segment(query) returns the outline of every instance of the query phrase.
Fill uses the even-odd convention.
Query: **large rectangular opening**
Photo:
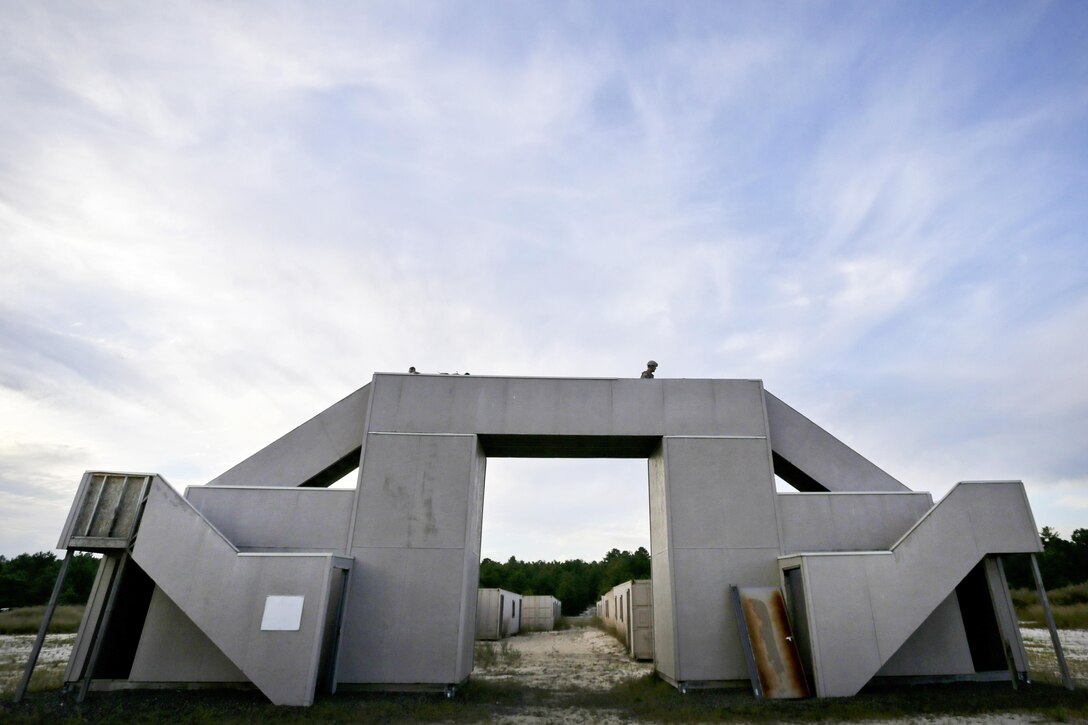
[[[548,649],[553,662],[542,666],[528,630],[501,644],[484,641],[478,643],[475,676],[487,676],[488,661],[511,650],[526,653],[517,666],[531,671],[538,665],[560,679],[569,669],[573,684],[595,682],[611,685],[623,679],[644,676],[652,667],[652,655],[633,656],[630,649],[632,618],[630,596],[622,595],[611,603],[606,595],[616,586],[628,581],[651,579],[648,457],[661,439],[649,439],[619,446],[604,441],[587,439],[553,449],[567,456],[583,453],[612,454],[607,457],[524,457],[526,453],[545,453],[520,437],[518,441],[487,441],[484,446],[487,453],[482,526],[480,587],[487,590],[502,589],[528,596],[552,596],[561,601],[561,626],[585,627],[600,601],[605,601],[599,621],[605,631],[591,630],[574,638],[579,642],[600,638],[583,653],[566,640],[562,647]],[[652,654],[652,614],[642,617],[649,641],[644,649]],[[600,657],[606,642],[616,649],[614,661]],[[517,451],[520,457],[497,457],[495,450]],[[594,661],[584,659],[591,651]],[[607,626],[614,619],[614,632]]]

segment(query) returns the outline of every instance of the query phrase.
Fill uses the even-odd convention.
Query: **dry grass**
[[[600,692],[581,690],[562,692],[526,687],[510,682],[470,682],[448,700],[441,694],[397,693],[339,693],[333,696],[318,695],[312,708],[276,708],[257,692],[225,691],[141,691],[94,693],[81,705],[61,693],[32,693],[20,707],[0,700],[0,721],[15,723],[149,723],[176,722],[203,723],[251,723],[269,721],[292,723],[360,722],[415,723],[521,722],[531,715],[531,722],[643,722],[666,723],[711,722],[829,722],[897,719],[912,722],[942,722],[958,716],[985,719],[1019,716],[1046,721],[1079,721],[1088,716],[1088,692],[1041,685],[1016,691],[1002,683],[907,687],[866,691],[854,698],[756,701],[749,690],[694,690],[685,695],[650,675]]]
[[[30,691],[58,690],[62,685],[63,675],[75,637],[74,633],[48,635],[41,651],[30,685]],[[0,700],[12,695],[22,677],[36,636],[30,634],[0,636]]]
[[[1061,676],[1049,631],[1045,628],[1035,627],[1022,627],[1021,632],[1028,657],[1031,680],[1051,684],[1062,684]],[[1082,688],[1088,688],[1088,630],[1067,630],[1059,630],[1059,634],[1068,668],[1076,686]]]
[[[15,608],[6,612],[0,612],[0,634],[37,634],[46,609],[45,605],[30,607]],[[56,608],[48,632],[52,633],[73,633],[77,631],[82,618],[85,606],[81,605],[61,605]]]
[[[1048,591],[1047,595],[1056,624],[1061,629],[1088,629],[1088,582]],[[1046,625],[1045,615],[1036,592],[1031,589],[1015,589],[1010,592],[1020,620],[1024,622],[1034,623],[1042,626]]]
[[[1088,628],[1088,604],[1077,604],[1073,605],[1052,606],[1051,609],[1056,625],[1060,629],[1083,629]],[[1041,604],[1036,604],[1018,610],[1018,615],[1021,621],[1046,626],[1045,615]]]
[[[522,656],[521,652],[511,646],[509,640],[502,640],[499,644],[497,652],[494,642],[486,641],[479,641],[475,643],[475,653],[474,666],[487,669],[498,666],[513,667],[520,663]]]

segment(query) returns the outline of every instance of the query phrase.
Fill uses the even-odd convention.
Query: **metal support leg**
[[[62,562],[60,570],[34,644],[24,673],[16,691],[14,702],[18,703],[22,701],[27,689],[50,623],[54,613],[63,585],[73,552],[69,548]]]
[[[1022,678],[1022,674],[1027,668],[1023,658],[1023,645],[1019,633],[1017,617],[1010,598],[1000,556],[988,555],[983,560],[987,584],[1001,643],[1013,688],[1018,689],[1021,682],[1027,680]]]
[[[757,700],[764,700],[764,692],[760,681],[756,662],[752,647],[739,590],[736,585],[729,585],[731,596],[734,606],[739,629],[742,648],[753,689],[754,694]],[[680,688],[681,693],[686,693],[686,688],[682,684]]]
[[[1033,552],[1030,557],[1034,579],[1050,633],[1064,686],[1070,690],[1074,689],[1072,679],[1064,655],[1046,592],[1038,565],[1036,556]]]
[[[331,644],[333,648],[326,687],[326,692],[331,695],[336,693],[338,673],[339,647],[347,597],[350,583],[351,570],[347,569],[341,575],[341,587],[335,614],[334,635],[331,639]]]
[[[126,550],[121,556],[112,579],[107,599],[103,607],[98,625],[95,629],[93,646],[84,664],[84,671],[77,698],[77,702],[83,702],[90,687],[106,630],[109,626],[110,618],[121,585],[124,569],[129,559],[129,554]]]

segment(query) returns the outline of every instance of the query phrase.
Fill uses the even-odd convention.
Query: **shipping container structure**
[[[597,606],[597,613],[607,628],[615,634],[625,645],[631,657],[638,660],[654,660],[653,611],[653,600],[651,580],[628,580],[616,586],[602,597]]]
[[[550,595],[525,595],[522,599],[522,608],[521,629],[525,631],[550,631],[554,629],[556,620],[561,616],[561,601]]]
[[[522,595],[501,589],[478,589],[476,624],[476,640],[500,640],[518,633],[522,617]]]

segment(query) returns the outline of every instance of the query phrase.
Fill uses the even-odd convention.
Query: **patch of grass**
[[[1052,604],[1061,606],[1083,604],[1088,604],[1088,582],[1064,587],[1048,592],[1048,598]]]
[[[591,620],[590,625],[613,637],[618,641],[626,648],[628,643],[625,629],[617,625],[615,626],[610,625],[608,621],[595,615]]]
[[[682,694],[658,678],[649,675],[603,692],[581,690],[558,692],[522,686],[511,682],[468,682],[449,700],[440,693],[381,693],[343,692],[331,696],[319,694],[312,708],[278,708],[268,703],[259,693],[243,691],[151,691],[93,692],[81,706],[70,696],[55,692],[31,694],[20,706],[0,701],[0,721],[7,723],[149,723],[171,722],[204,723],[252,723],[272,720],[287,723],[368,722],[479,722],[497,718],[516,719],[529,711],[548,720],[560,721],[572,708],[586,710],[588,715],[608,713],[626,721],[681,722],[783,722],[849,721],[900,718],[936,721],[952,716],[984,716],[1002,713],[1039,714],[1054,720],[1077,720],[1088,718],[1088,690],[1071,691],[1040,684],[1014,691],[1007,683],[975,683],[951,685],[867,689],[857,697],[801,700],[756,701],[749,690],[697,690]]]
[[[493,642],[476,642],[474,652],[474,666],[486,669],[494,667],[498,660]]]
[[[1029,606],[1035,605],[1039,603],[1038,595],[1035,590],[1026,588],[1020,588],[1018,589],[1010,589],[1010,595],[1014,606],[1018,611]]]
[[[515,667],[520,664],[523,656],[521,651],[511,646],[509,642],[505,640],[500,643],[499,659],[504,666],[511,667]]]
[[[40,626],[46,609],[45,605],[41,606],[15,608],[5,612],[0,612],[0,634],[36,634]],[[85,606],[81,605],[61,605],[56,608],[48,630],[49,633],[72,633],[77,631],[82,618]]]
[[[618,685],[608,692],[585,691],[571,696],[570,702],[584,708],[617,711],[636,721],[673,722],[707,722],[729,720],[756,722],[840,721],[903,718],[939,720],[953,715],[982,715],[1009,712],[1064,712],[1069,719],[1088,717],[1088,691],[1078,690],[1071,692],[1055,686],[1037,685],[1016,691],[1006,683],[982,683],[867,689],[856,697],[796,700],[756,700],[748,689],[716,690],[693,690],[683,695],[653,674]]]
[[[568,630],[573,628],[576,626],[569,617],[560,617],[555,620],[553,630]]]
[[[1032,680],[1036,682],[1057,685],[1062,684],[1061,674],[1056,655],[1051,643],[1048,632],[1044,627],[1034,631],[1044,634],[1045,639],[1025,638],[1025,647],[1029,664],[1029,670]],[[1059,634],[1066,648],[1066,662],[1073,680],[1081,686],[1088,685],[1088,660],[1070,656],[1068,634],[1061,632]],[[1031,629],[1024,629],[1023,632],[1031,632]]]
[[[49,668],[45,667],[36,667],[26,690],[32,693],[38,692],[59,691],[65,683],[63,679],[65,668],[61,667]],[[0,684],[0,699],[6,700],[12,698],[24,673],[25,667],[25,661],[18,668],[10,672],[11,677],[5,677]]]
[[[1059,605],[1052,605],[1051,609],[1056,625],[1060,629],[1088,629],[1088,602],[1079,604]],[[1037,623],[1042,626],[1046,626],[1045,614],[1041,604],[1035,604],[1017,610],[1017,614],[1021,621]]]
[[[1047,595],[1056,624],[1060,629],[1088,629],[1088,582],[1048,591]],[[1010,592],[1017,614],[1021,621],[1037,623],[1046,626],[1045,616],[1037,593],[1031,589],[1015,589]]]
[[[484,669],[493,668],[497,666],[516,667],[522,660],[522,653],[506,640],[499,642],[497,650],[494,642],[484,641],[475,643],[474,658],[474,666]]]

